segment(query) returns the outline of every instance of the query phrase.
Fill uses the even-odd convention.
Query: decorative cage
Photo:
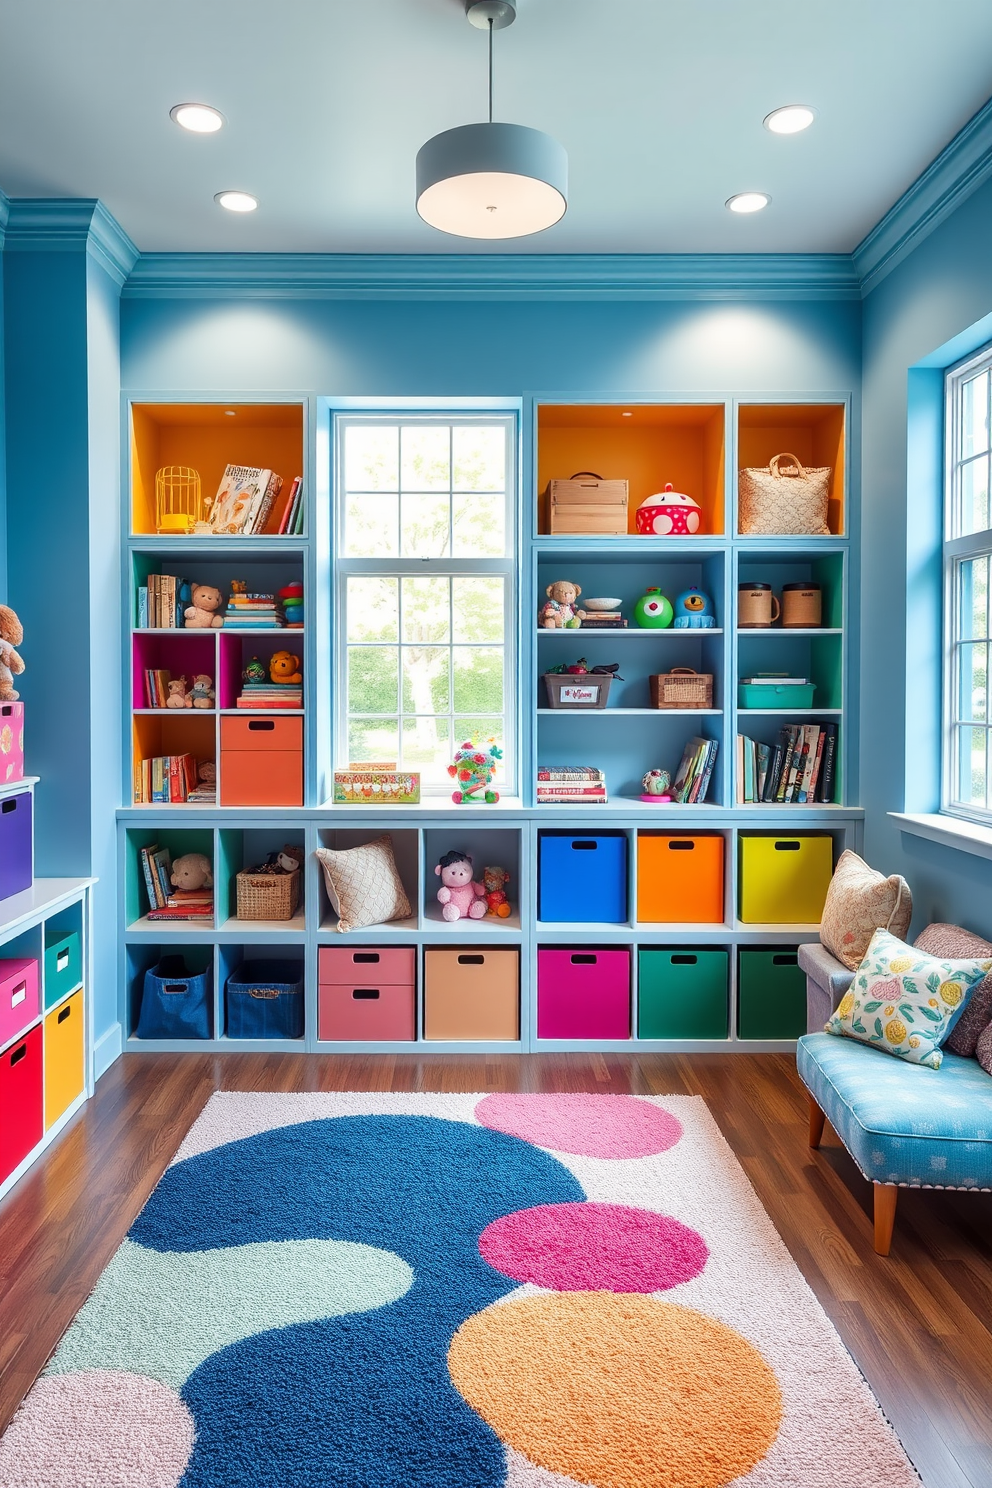
[[[155,479],[156,511],[156,529],[159,534],[188,534],[204,517],[200,475],[194,468],[180,466],[166,466],[157,471]]]

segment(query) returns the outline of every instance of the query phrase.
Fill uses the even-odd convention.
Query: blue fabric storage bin
[[[207,1039],[211,1037],[211,972],[209,968],[197,973],[188,974],[183,956],[162,956],[155,967],[145,971],[137,1037],[144,1039]]]
[[[304,985],[302,960],[260,960],[241,963],[227,981],[225,998],[226,1010],[226,1033],[229,1038],[264,1039],[301,1038],[304,1031]]]
[[[541,833],[539,840],[539,920],[546,922],[581,923],[626,923],[628,919],[627,878],[627,838],[623,835]]]

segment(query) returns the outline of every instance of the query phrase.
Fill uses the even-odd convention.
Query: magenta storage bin
[[[9,959],[0,959],[0,1046],[17,1037],[40,1012],[38,962],[33,959]]]
[[[538,950],[538,1036],[542,1038],[575,1039],[627,1039],[630,1034],[630,952],[624,949],[547,948]]]
[[[0,796],[0,901],[32,887],[33,879],[32,852],[32,798],[29,790],[15,794]]]
[[[24,760],[23,747],[24,737],[24,704],[20,702],[0,702],[0,786],[22,780],[24,776]]]

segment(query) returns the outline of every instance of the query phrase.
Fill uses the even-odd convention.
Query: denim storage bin
[[[184,957],[180,955],[161,956],[156,966],[145,971],[137,1037],[145,1039],[211,1038],[211,973],[209,968],[193,974],[188,973]]]
[[[302,960],[260,960],[242,962],[228,979],[225,994],[226,1016],[226,1033],[229,1038],[263,1039],[302,1038],[304,1030],[304,985]]]

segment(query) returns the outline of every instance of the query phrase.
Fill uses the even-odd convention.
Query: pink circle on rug
[[[0,1482],[7,1488],[74,1488],[99,1484],[101,1488],[175,1488],[183,1477],[195,1440],[195,1425],[187,1406],[171,1388],[153,1379],[121,1371],[93,1370],[43,1376],[32,1388],[0,1443]]]
[[[595,1202],[541,1205],[506,1215],[491,1223],[478,1239],[481,1257],[494,1269],[516,1280],[559,1291],[607,1291],[619,1293],[651,1293],[677,1286],[699,1275],[710,1255],[704,1239],[697,1232],[676,1219],[640,1208]]]
[[[667,1151],[679,1141],[684,1131],[679,1121],[665,1110],[629,1095],[553,1094],[490,1094],[474,1108],[480,1124],[554,1151],[591,1157],[619,1159],[638,1158]]]

